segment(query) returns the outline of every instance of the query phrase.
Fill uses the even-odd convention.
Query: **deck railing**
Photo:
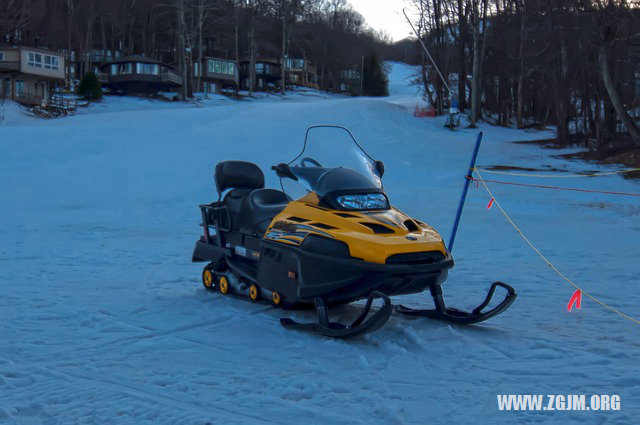
[[[39,94],[30,92],[22,91],[24,92],[19,92],[15,93],[15,101],[22,104],[32,106],[37,105],[41,105],[43,101],[43,96]]]
[[[182,77],[172,72],[164,72],[160,74],[161,80],[163,82],[171,82],[180,85],[182,84]]]
[[[102,72],[97,74],[98,79],[100,83],[105,84],[109,82],[109,74],[107,73],[102,73]]]
[[[20,69],[20,62],[18,61],[0,61],[0,71],[6,71],[4,70],[11,71],[19,71]]]

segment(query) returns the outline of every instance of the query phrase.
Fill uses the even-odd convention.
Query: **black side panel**
[[[298,263],[298,256],[294,248],[283,244],[264,243],[263,240],[260,260],[258,268],[258,285],[268,290],[275,291],[279,293],[289,300],[296,300],[300,297],[297,295],[299,270]]]
[[[195,245],[192,257],[192,262],[216,262],[226,255],[229,255],[230,253],[228,249],[211,244],[201,241],[197,241]]]
[[[312,237],[310,244],[299,247],[262,239],[261,259],[258,268],[258,285],[266,289],[279,292],[293,302],[312,303],[316,297],[321,297],[329,304],[343,303],[365,298],[373,291],[379,291],[388,295],[396,295],[420,292],[428,288],[441,285],[447,277],[448,269],[453,266],[453,261],[449,256],[443,261],[431,264],[396,264],[388,265],[369,263],[351,257],[343,258],[338,256],[341,252],[338,245],[331,245],[340,241],[314,241]]]

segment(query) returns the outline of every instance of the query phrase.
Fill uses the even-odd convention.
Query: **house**
[[[354,96],[359,95],[361,90],[361,77],[360,72],[354,69],[348,69],[340,71],[338,80],[337,84],[334,88],[337,92],[347,94]]]
[[[269,85],[276,86],[280,84],[281,80],[281,65],[279,60],[275,59],[262,58],[256,60],[255,64],[256,78],[256,90],[266,90]],[[240,61],[240,76],[241,88],[247,90],[249,87],[249,82],[250,78],[249,73],[250,60],[246,58]]]
[[[286,58],[285,63],[287,75],[287,83],[291,85],[303,86],[318,89],[318,81],[316,68],[312,66],[308,60],[296,58]]]
[[[80,77],[89,72],[98,73],[101,66],[120,59],[122,53],[118,50],[111,50],[93,49],[78,55],[74,54],[73,56],[75,60],[75,74]]]
[[[239,89],[240,73],[238,63],[233,60],[209,57],[205,57],[200,61],[195,61],[194,66],[194,77],[201,76],[202,88],[204,92],[218,93],[224,88]]]
[[[40,105],[48,102],[49,98],[56,88],[64,86],[65,78],[65,58],[63,54],[38,48],[20,46],[4,47],[0,46],[0,98],[9,98],[23,104],[31,106]]]
[[[152,58],[136,55],[119,58],[113,61],[100,66],[98,77],[101,83],[107,88],[127,94],[135,94],[152,95],[157,93],[158,91],[169,90],[182,86],[182,77],[176,73],[172,67],[157,60]]]

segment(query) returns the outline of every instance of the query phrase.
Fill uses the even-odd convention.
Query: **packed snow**
[[[31,118],[13,104],[5,103],[0,128],[0,424],[136,423],[199,424],[263,424],[590,423],[631,424],[640,416],[640,327],[584,297],[581,310],[565,310],[573,288],[541,262],[495,207],[487,210],[488,194],[472,186],[453,254],[457,262],[443,288],[449,305],[470,309],[481,302],[491,282],[501,280],[514,285],[520,296],[507,312],[479,325],[460,327],[434,321],[393,316],[385,328],[353,340],[336,340],[283,329],[277,320],[284,316],[314,321],[314,311],[285,311],[205,291],[200,282],[201,264],[190,263],[193,244],[200,233],[198,204],[214,200],[213,166],[220,160],[241,159],[256,162],[265,170],[268,187],[278,183],[269,166],[292,159],[300,150],[306,127],[319,123],[348,126],[372,157],[385,161],[384,185],[394,206],[432,225],[447,239],[478,130],[463,128],[453,132],[443,127],[445,117],[415,118],[412,114],[418,88],[409,84],[416,71],[411,66],[391,64],[389,98],[349,98],[308,91],[236,101],[219,96],[187,103],[110,96],[70,117],[47,120]],[[640,318],[638,287],[639,198],[491,185],[493,193],[532,242],[564,273],[599,299],[635,318]],[[554,156],[571,150],[546,150],[537,145],[510,142],[553,137],[552,131],[521,131],[480,125],[485,134],[478,165],[527,167],[548,172],[614,171],[616,167],[560,159]],[[498,411],[497,394],[587,394],[620,395],[620,412]],[[553,180],[554,184],[592,189],[640,193],[640,182],[615,176]],[[414,306],[431,306],[429,294],[414,294],[393,301]],[[357,304],[337,310],[343,320],[357,311]],[[541,181],[522,177],[492,176],[531,184]]]

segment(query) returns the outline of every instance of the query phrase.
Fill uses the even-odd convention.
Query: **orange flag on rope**
[[[569,301],[567,305],[567,309],[570,313],[572,309],[572,308],[574,304],[577,309],[581,309],[581,301],[582,293],[578,288],[573,294]]]

